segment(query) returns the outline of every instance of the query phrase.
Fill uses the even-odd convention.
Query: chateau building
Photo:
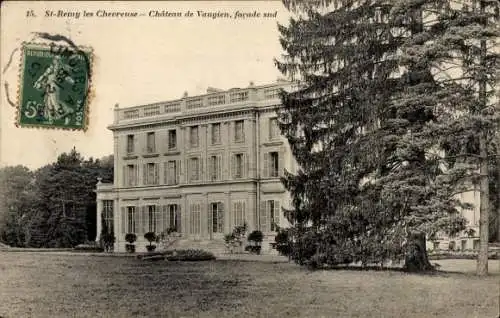
[[[290,171],[295,170],[295,163],[285,138],[280,135],[276,120],[275,107],[280,104],[279,89],[292,89],[292,84],[283,80],[271,85],[256,86],[251,83],[249,87],[232,89],[225,91],[209,88],[206,95],[190,97],[186,94],[182,99],[159,103],[122,109],[115,106],[114,123],[109,127],[114,137],[114,184],[97,183],[97,234],[101,233],[101,216],[109,228],[113,228],[116,240],[114,251],[125,251],[125,234],[134,232],[137,236],[136,248],[139,252],[145,249],[144,233],[152,231],[159,233],[173,227],[184,239],[199,241],[216,240],[223,242],[224,234],[230,233],[235,226],[247,223],[249,231],[260,229],[269,240],[274,240],[276,225],[287,226],[281,207],[287,207],[290,199],[279,179],[285,168]]]
[[[246,223],[249,231],[260,230],[264,233],[263,253],[269,250],[269,242],[274,240],[277,226],[289,226],[280,207],[289,207],[290,198],[280,181],[284,169],[296,172],[296,163],[285,138],[281,136],[277,125],[275,108],[280,104],[279,89],[292,90],[294,85],[289,82],[279,81],[274,84],[231,89],[226,91],[210,88],[205,95],[190,97],[186,95],[178,100],[121,109],[115,106],[113,124],[109,127],[114,137],[114,184],[97,183],[97,241],[101,232],[101,217],[109,229],[113,229],[116,239],[114,251],[125,252],[125,234],[134,232],[137,236],[136,251],[145,251],[144,233],[152,231],[158,233],[174,228],[187,242],[223,242],[224,234],[231,233],[234,227]],[[454,249],[474,249],[478,247],[479,191],[475,189],[459,195],[460,199],[476,206],[471,210],[461,211],[469,221],[468,231],[452,238],[441,234],[436,240],[428,242],[428,249],[448,249],[452,241]]]

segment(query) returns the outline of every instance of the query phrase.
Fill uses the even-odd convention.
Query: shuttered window
[[[190,234],[195,235],[200,235],[201,233],[201,204],[191,204],[190,207]]]
[[[269,200],[265,201],[262,201],[260,205],[260,230],[263,232],[272,232],[276,231],[280,223],[280,202],[276,200]]]
[[[132,233],[136,233],[137,231],[137,226],[136,221],[137,217],[136,208],[135,206],[128,206],[126,207],[122,207],[121,210],[121,230],[122,234]]]
[[[242,226],[246,222],[245,205],[245,201],[235,201],[237,202],[233,202],[233,226]]]
[[[208,219],[209,233],[223,233],[224,229],[224,212],[223,203],[220,202],[210,203],[209,208]]]

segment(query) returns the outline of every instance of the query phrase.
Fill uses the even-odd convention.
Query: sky
[[[180,98],[186,90],[190,96],[205,93],[208,86],[224,89],[235,87],[247,87],[252,80],[256,85],[272,83],[281,75],[272,61],[282,54],[277,23],[286,24],[290,15],[280,1],[194,1],[118,2],[2,2],[0,61],[1,68],[0,107],[0,167],[20,164],[35,169],[56,160],[58,155],[75,147],[85,157],[100,157],[112,154],[112,132],[106,128],[113,122],[113,107],[118,103],[121,108]],[[28,42],[33,40],[34,32],[44,32],[66,36],[78,45],[93,47],[94,57],[92,87],[93,97],[89,105],[89,124],[86,132],[15,127],[16,109],[8,103],[8,98],[16,104],[19,84],[20,49],[23,41]],[[193,12],[193,17],[149,17],[150,11]],[[97,12],[136,12],[145,16],[131,17],[96,17]],[[198,12],[228,12],[233,18],[211,18],[198,16]],[[236,11],[243,13],[261,13],[258,18],[241,15],[235,19]],[[262,18],[264,12],[276,13],[276,17]],[[83,11],[95,13],[93,17],[83,17]],[[36,15],[28,17],[28,11]],[[63,16],[57,16],[60,9]]]

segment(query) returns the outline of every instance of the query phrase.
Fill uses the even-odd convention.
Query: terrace
[[[260,86],[254,86],[252,82],[248,88],[235,88],[224,91],[212,89],[209,89],[207,94],[188,97],[186,93],[181,99],[123,108],[115,107],[115,118],[114,125],[137,123],[151,121],[153,117],[156,120],[173,118],[179,116],[187,116],[197,114],[201,114],[220,110],[235,109],[242,107],[266,105],[279,102],[279,91],[282,89],[290,89],[292,86],[290,82],[281,81],[275,84]]]

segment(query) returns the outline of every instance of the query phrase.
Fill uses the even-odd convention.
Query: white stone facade
[[[295,163],[285,138],[281,136],[273,121],[276,116],[275,108],[280,102],[278,94],[280,89],[291,89],[292,85],[287,82],[278,82],[272,85],[254,86],[251,82],[250,87],[225,91],[210,89],[206,95],[187,97],[174,101],[121,109],[116,106],[114,123],[110,127],[114,136],[114,184],[98,183],[97,188],[97,234],[101,233],[101,212],[113,218],[113,228],[116,239],[114,251],[125,252],[125,233],[137,234],[136,251],[144,251],[146,243],[143,233],[151,231],[158,233],[173,227],[186,239],[201,240],[223,240],[224,234],[230,233],[235,226],[246,222],[250,231],[259,229],[273,241],[275,233],[275,225],[288,226],[281,207],[288,207],[290,199],[279,179],[284,170],[294,171]]]

